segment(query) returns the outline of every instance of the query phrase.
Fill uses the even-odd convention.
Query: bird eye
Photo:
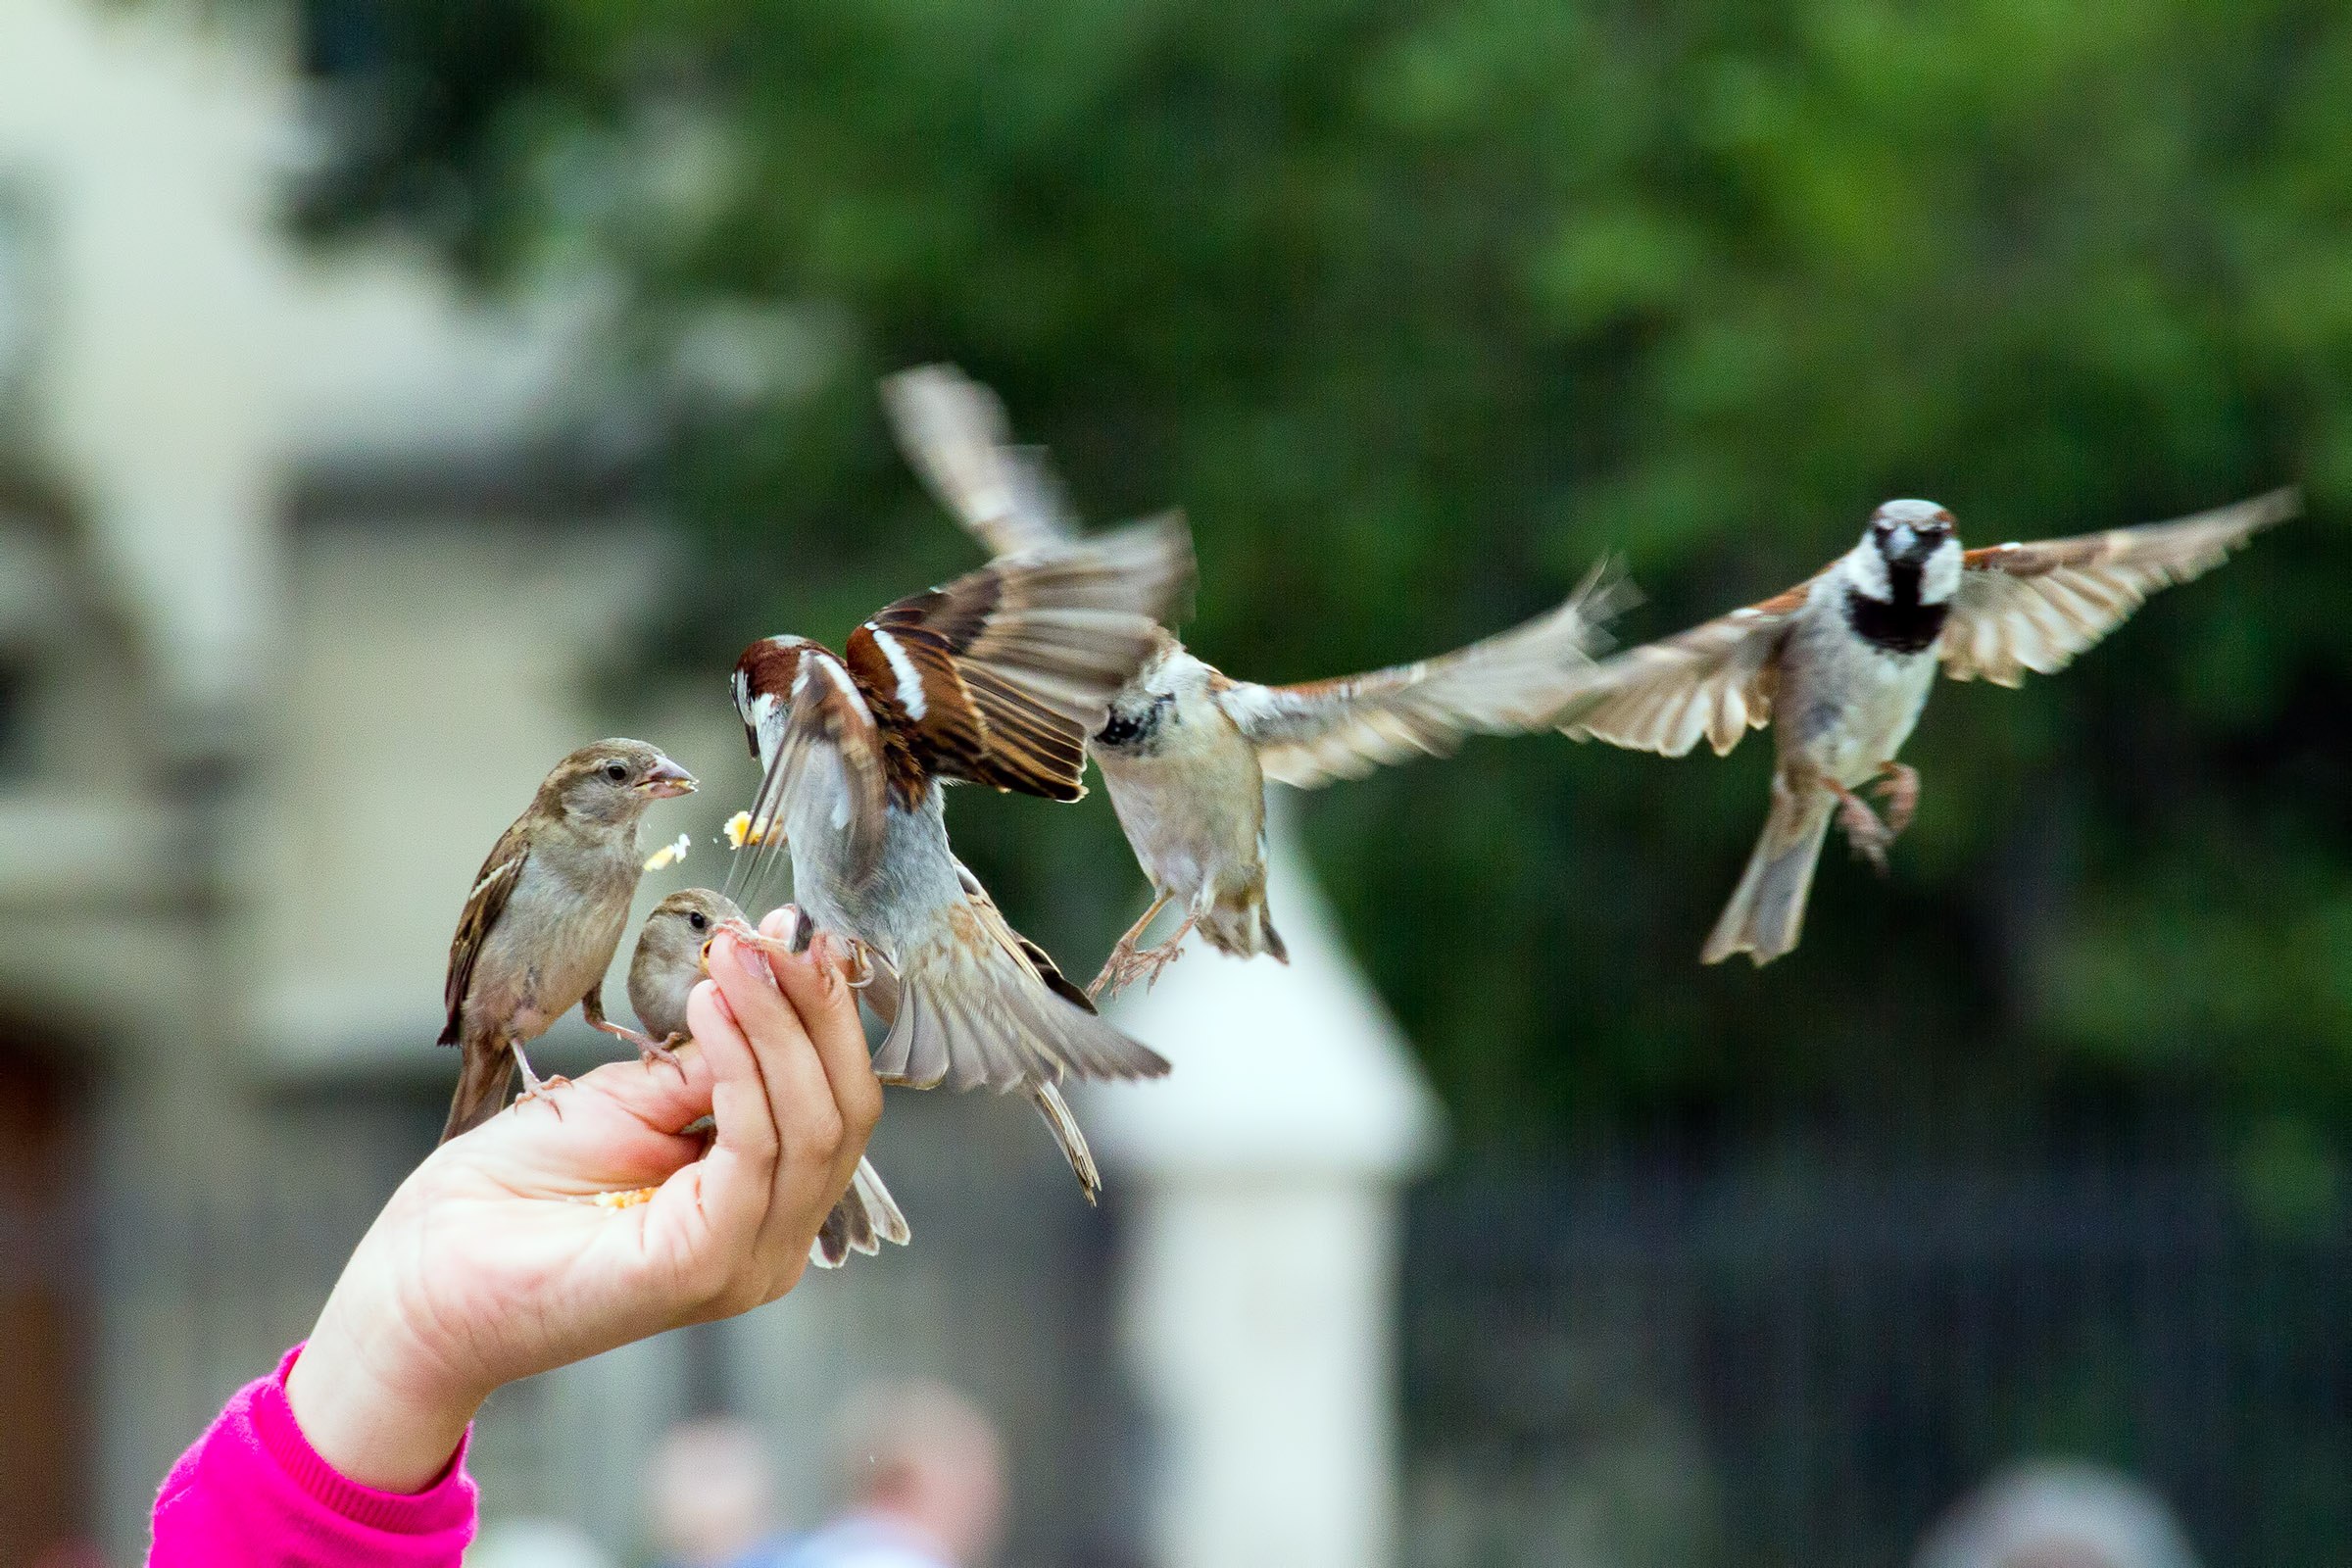
[[[627,765],[619,761],[608,762],[603,770],[607,778],[616,784],[626,782],[629,772]]]
[[[691,927],[698,932],[708,929],[710,923],[709,918],[706,914],[700,911],[689,911],[688,919]]]

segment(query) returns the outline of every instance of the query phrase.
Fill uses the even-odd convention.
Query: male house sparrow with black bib
[[[517,1067],[530,1100],[549,1088],[532,1072],[522,1049],[577,1003],[596,1028],[632,1042],[651,1059],[665,1054],[652,1042],[604,1018],[600,988],[624,929],[643,864],[637,828],[652,802],[688,793],[696,786],[692,775],[649,744],[619,737],[584,746],[564,759],[540,785],[528,809],[498,840],[475,878],[451,947],[445,984],[446,1024],[438,1043],[463,1049],[461,1077],[442,1135],[447,1142],[500,1111]]]
[[[1062,802],[1080,798],[1085,735],[1101,723],[1109,698],[1152,651],[1157,624],[1190,581],[1190,541],[1180,522],[1137,526],[991,566],[891,605],[853,633],[842,656],[799,636],[766,637],[744,651],[733,676],[733,697],[764,777],[751,814],[753,845],[738,855],[728,891],[759,884],[788,848],[796,902],[826,931],[849,940],[891,999],[891,1026],[873,1060],[881,1081],[919,1088],[1024,1090],[1053,1123],[1053,1102],[1040,1094],[1067,1075],[1103,1080],[1160,1076],[1168,1063],[1054,986],[1039,950],[1012,930],[952,854],[944,823],[944,784],[963,780]],[[1083,1181],[1082,1144],[1061,1140]]]
[[[1556,728],[1572,710],[1619,591],[1597,569],[1566,603],[1522,626],[1441,657],[1362,674],[1280,687],[1233,680],[1161,630],[1146,662],[1118,692],[1089,744],[1129,842],[1157,896],[1119,943],[1090,990],[1096,993],[1158,975],[1194,929],[1227,956],[1288,957],[1265,902],[1264,780],[1309,789],[1420,755],[1447,755],[1469,734],[1517,734]],[[1002,561],[1077,538],[1041,453],[1010,445],[1004,409],[993,393],[952,367],[931,365],[886,378],[882,390],[900,447],[944,506]],[[1176,931],[1150,949],[1138,949],[1152,921],[1172,902],[1184,912]]]
[[[1834,815],[1858,853],[1884,869],[1886,849],[1909,822],[1919,799],[1918,773],[1895,758],[1919,718],[1939,665],[1950,678],[2019,686],[2026,670],[2052,674],[2116,627],[2154,591],[2206,572],[2258,531],[2297,514],[2299,493],[2287,488],[2176,521],[2068,538],[1963,551],[1951,513],[1931,501],[1895,500],[1879,507],[1858,546],[1815,577],[1772,599],[1606,661],[1592,679],[1594,703],[1564,728],[1572,735],[1680,758],[1704,737],[1723,755],[1749,729],[1779,719],[1770,815],[1741,879],[1700,954],[1707,964],[1744,951],[1760,966],[1796,946],[1815,863]],[[1885,793],[1884,822],[1855,792],[1877,781]]]
[[[669,1048],[687,1040],[687,1004],[692,991],[707,975],[706,959],[711,936],[723,926],[751,928],[741,909],[721,894],[703,889],[684,889],[667,895],[649,913],[641,928],[628,972],[629,1001],[648,1036]],[[811,1244],[808,1258],[819,1267],[839,1267],[853,1250],[875,1256],[884,1241],[903,1246],[911,1240],[908,1224],[871,1162],[861,1157],[846,1193],[828,1215]]]

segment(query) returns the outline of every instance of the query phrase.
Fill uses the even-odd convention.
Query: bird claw
[[[1888,760],[1872,786],[1879,791],[1884,806],[1886,829],[1890,840],[1906,830],[1915,815],[1921,793],[1920,775],[1916,767]]]
[[[542,1080],[531,1067],[519,1044],[514,1044],[510,1047],[523,1079],[524,1086],[514,1102],[517,1107],[536,1101],[548,1104],[561,1121],[564,1114],[562,1104],[552,1097],[554,1090],[569,1086],[570,1080],[560,1073]]]
[[[1139,950],[1131,937],[1122,941],[1112,952],[1102,970],[1088,988],[1089,1000],[1099,1000],[1106,994],[1113,995],[1140,979],[1146,983],[1147,991],[1153,987],[1163,971],[1181,956],[1184,940],[1196,923],[1189,916],[1169,937],[1150,948]]]
[[[649,1068],[658,1063],[666,1065],[676,1070],[683,1081],[687,1075],[683,1062],[673,1048],[688,1038],[674,1030],[659,1043],[640,1031],[603,1019],[592,1020],[594,1027],[632,1046],[637,1050],[641,1063]]]
[[[1856,856],[1868,861],[1882,876],[1889,870],[1886,852],[1895,836],[1895,830],[1878,817],[1860,797],[1840,790],[1838,819]]]

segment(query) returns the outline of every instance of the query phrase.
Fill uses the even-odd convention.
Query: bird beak
[[[638,786],[649,798],[658,799],[680,796],[693,792],[698,785],[692,774],[664,757],[647,775]]]
[[[700,954],[700,961],[704,973],[708,975],[710,954],[713,939],[708,939],[701,945]]]

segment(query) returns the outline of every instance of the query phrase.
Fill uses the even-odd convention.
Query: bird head
[[[1935,603],[1948,599],[1958,584],[1961,553],[1952,513],[1935,502],[1915,499],[1896,499],[1878,507],[1854,560],[1860,588],[1871,597],[1884,600],[1894,598],[1893,581],[1899,576],[1918,584],[1917,595],[1922,602]]]
[[[697,785],[693,776],[656,748],[634,739],[611,738],[581,748],[566,757],[542,784],[542,801],[555,808],[564,819],[579,825],[633,825],[653,801],[690,793]]]
[[[656,1036],[684,1033],[687,997],[707,972],[708,950],[714,935],[724,924],[743,919],[741,909],[721,894],[706,889],[684,889],[669,894],[653,908],[642,926],[630,966],[628,987],[631,1004],[647,1030]]]
[[[815,646],[807,639],[792,635],[777,635],[756,641],[742,652],[730,680],[730,691],[753,757],[765,770],[780,744],[795,686],[806,654]]]

